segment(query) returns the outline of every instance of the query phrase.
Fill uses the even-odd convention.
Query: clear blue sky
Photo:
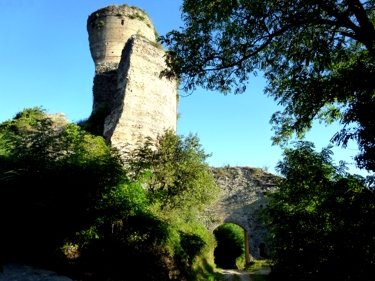
[[[89,117],[92,105],[92,86],[94,74],[94,64],[90,54],[86,24],[87,16],[99,8],[114,4],[125,4],[134,5],[146,10],[152,19],[159,34],[164,34],[173,29],[177,29],[182,26],[180,8],[183,0],[130,0],[126,2],[114,2],[110,0],[0,0],[0,9],[2,13],[2,26],[0,36],[0,122],[10,119],[19,111],[26,107],[42,106],[51,113],[64,112],[71,122]],[[269,171],[273,172],[277,161],[282,159],[282,151],[279,147],[270,145],[272,133],[269,121],[272,113],[280,109],[272,99],[263,95],[264,79],[259,76],[250,79],[247,92],[236,96],[232,95],[224,96],[220,93],[198,90],[189,96],[180,98],[179,111],[182,115],[178,123],[178,134],[197,133],[205,150],[213,154],[209,161],[210,165],[215,166],[231,165],[236,166],[269,167]],[[306,139],[314,142],[318,150],[327,145],[330,139],[339,127],[335,125],[327,126],[316,124]],[[336,162],[342,160],[353,162],[351,158],[357,153],[357,146],[353,143],[346,149],[334,148]],[[353,168],[352,173],[366,174]]]

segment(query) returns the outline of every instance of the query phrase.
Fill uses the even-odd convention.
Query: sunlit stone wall
[[[261,258],[266,256],[268,251],[265,237],[269,234],[260,220],[257,215],[267,204],[266,194],[276,192],[275,182],[278,177],[259,168],[245,167],[223,167],[221,168],[211,168],[216,180],[216,184],[220,189],[220,196],[218,201],[205,211],[210,219],[208,226],[212,231],[219,226],[226,223],[234,223],[246,230],[250,253],[251,257],[256,259]]]
[[[166,129],[176,130],[177,100],[177,82],[174,80],[160,79],[160,72],[166,68],[164,60],[165,51],[156,42],[156,31],[148,15],[142,10],[136,7],[130,7],[126,5],[112,5],[93,12],[88,18],[87,27],[91,54],[95,64],[95,74],[93,90],[93,114],[104,108],[109,113],[104,123],[104,130],[103,134],[109,144],[117,148],[122,152],[133,149],[137,144],[143,143],[147,137],[154,138]]]

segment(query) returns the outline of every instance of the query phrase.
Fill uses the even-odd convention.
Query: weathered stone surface
[[[160,80],[159,75],[162,70],[166,68],[164,57],[164,51],[156,46],[148,40],[140,36],[134,35],[127,42],[122,54],[122,59],[118,71],[117,89],[113,100],[111,114],[106,118],[104,126],[104,136],[112,145],[122,151],[132,149],[136,144],[144,142],[146,137],[154,138],[166,129],[176,130],[176,102],[177,88],[176,81],[172,81],[164,78]]]
[[[208,226],[212,231],[219,226],[226,223],[233,223],[242,227],[247,235],[251,257],[257,259],[265,256],[267,249],[266,243],[264,239],[268,233],[264,226],[257,216],[258,211],[264,208],[267,204],[266,194],[275,192],[276,188],[275,183],[277,176],[268,173],[259,168],[243,167],[229,167],[227,168],[212,168],[216,181],[217,186],[220,188],[220,196],[217,202],[212,206],[206,210],[206,214],[210,217],[211,222]]]
[[[94,78],[93,95],[93,113],[103,108],[107,108],[107,109],[111,108],[112,101],[114,97],[116,91],[117,85],[117,70],[120,62],[101,62],[96,64],[96,74]]]
[[[121,54],[125,44],[130,37],[134,34],[138,34],[143,36],[152,41],[155,41],[155,30],[153,24],[147,14],[140,9],[134,7],[130,7],[126,5],[112,5],[96,11],[89,16],[87,23],[87,28],[89,35],[90,50],[95,64],[106,61],[120,62]]]
[[[64,113],[58,113],[54,114],[46,114],[46,118],[47,117],[52,120],[53,124],[53,128],[58,132],[62,132],[65,127],[69,122],[69,121],[66,117]]]
[[[98,10],[89,16],[87,26],[89,34],[90,50],[96,66],[96,75],[94,79],[93,94],[94,98],[93,113],[104,107],[110,112],[105,120],[103,134],[107,142],[122,152],[129,150],[144,142],[147,137],[154,138],[166,129],[176,130],[177,81],[159,78],[160,72],[166,68],[164,60],[165,51],[155,42],[155,32],[153,24],[147,15],[141,9],[134,7],[113,5]]]

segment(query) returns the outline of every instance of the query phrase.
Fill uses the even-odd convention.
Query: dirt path
[[[234,278],[235,275],[239,276],[240,280],[243,281],[251,281],[250,275],[248,272],[240,270],[230,269],[223,269],[221,273],[222,273],[224,277],[224,281],[232,281],[236,280]]]
[[[13,263],[5,264],[4,267],[3,273],[0,273],[0,281],[73,281],[70,278],[59,275],[52,271],[41,269],[35,268],[30,266]]]

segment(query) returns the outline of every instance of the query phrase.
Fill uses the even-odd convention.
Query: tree
[[[208,280],[206,273],[209,267],[203,269],[201,265],[213,264],[213,253],[216,243],[214,235],[203,225],[202,212],[206,206],[213,203],[217,198],[219,190],[215,184],[214,178],[206,161],[210,154],[206,154],[200,143],[197,135],[190,134],[187,136],[177,135],[171,130],[167,130],[162,134],[158,135],[155,139],[150,138],[128,154],[125,160],[125,165],[129,171],[128,176],[135,180],[141,181],[147,197],[151,203],[148,207],[163,221],[167,221],[173,230],[169,238],[169,248],[173,247],[173,254],[169,259],[173,258],[174,265],[180,273],[175,280]]]
[[[0,160],[0,210],[2,222],[2,250],[11,254],[31,253],[35,260],[37,251],[41,256],[47,252],[53,252],[56,248],[61,246],[66,239],[74,240],[80,231],[85,231],[107,218],[106,222],[120,215],[126,210],[125,206],[120,208],[122,202],[109,194],[116,194],[121,184],[128,183],[118,155],[106,145],[103,138],[90,135],[74,124],[67,124],[58,127],[40,108],[24,109],[13,118],[0,124],[0,145],[1,149]]]
[[[375,243],[374,239],[375,193],[364,186],[364,179],[359,176],[348,175],[345,171],[346,167],[344,163],[334,167],[331,157],[332,153],[329,147],[324,149],[319,153],[315,152],[313,144],[308,142],[299,142],[294,149],[285,149],[283,161],[278,163],[277,170],[283,176],[278,183],[279,190],[270,196],[269,204],[263,212],[263,219],[270,233],[272,273],[277,279],[294,280],[372,280],[375,256]]]
[[[166,59],[169,69],[162,72],[163,76],[180,78],[185,91],[190,91],[198,86],[227,93],[234,89],[234,93],[244,92],[251,73],[256,75],[258,70],[262,71],[268,83],[264,92],[285,108],[283,112],[276,112],[271,119],[275,132],[273,139],[274,144],[284,143],[295,134],[301,138],[310,128],[314,119],[320,119],[327,123],[339,120],[343,127],[331,140],[346,147],[348,140],[356,140],[361,152],[356,158],[358,167],[375,171],[375,125],[374,121],[375,95],[375,12],[375,1],[345,0],[300,0],[296,1],[272,0],[259,1],[255,0],[184,0],[182,7],[184,26],[180,31],[174,30],[158,39],[169,48]]]
[[[163,134],[158,136],[155,140],[150,139],[129,154],[128,159],[129,169],[135,178],[146,175],[146,185],[151,199],[160,203],[162,207],[169,210],[178,209],[186,213],[191,209],[202,210],[208,204],[212,203],[216,198],[218,194],[218,189],[215,184],[213,176],[209,171],[209,167],[205,160],[211,155],[205,153],[200,144],[197,136],[191,134],[186,137],[176,135],[172,130],[166,130]]]
[[[108,147],[102,137],[93,135],[81,129],[78,125],[66,123],[58,125],[40,108],[30,108],[17,113],[15,117],[0,124],[0,219],[2,228],[0,234],[0,265],[3,260],[29,262],[45,267],[67,264],[67,268],[78,272],[74,279],[87,279],[87,274],[94,280],[125,280],[129,269],[136,271],[140,280],[171,280],[171,276],[177,280],[207,280],[205,274],[208,270],[200,265],[213,251],[215,244],[213,234],[208,231],[196,216],[205,204],[213,200],[217,191],[205,160],[208,156],[203,151],[196,136],[177,137],[171,131],[156,141],[157,152],[150,150],[147,145],[139,149],[133,169],[138,173],[129,178],[117,151]],[[81,255],[67,262],[64,255],[72,251]],[[87,128],[95,130],[95,116]],[[148,190],[145,183],[150,184]]]

